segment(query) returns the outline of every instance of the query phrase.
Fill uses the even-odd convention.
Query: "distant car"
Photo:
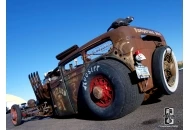
[[[37,100],[29,100],[27,104],[23,104],[24,108],[20,109],[18,105],[13,105],[11,109],[12,121],[15,126],[20,125],[22,119],[32,116],[57,116],[61,117],[76,114],[86,116],[90,115],[102,120],[108,120],[120,118],[132,112],[140,106],[144,100],[146,101],[154,97],[158,98],[164,95],[171,95],[177,90],[179,78],[179,73],[176,58],[172,49],[167,45],[163,35],[160,32],[144,28],[129,26],[129,23],[133,21],[134,17],[129,17],[125,19],[119,19],[112,23],[107,32],[97,37],[80,47],[78,45],[74,45],[56,56],[57,60],[59,60],[58,66],[52,71],[49,72],[44,76],[43,85],[37,71],[28,75],[29,79]],[[81,32],[76,29],[76,35],[73,35],[73,38],[79,38],[77,34]],[[49,63],[43,63],[44,65]]]

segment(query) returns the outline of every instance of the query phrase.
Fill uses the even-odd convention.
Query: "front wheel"
[[[141,105],[142,101],[143,101],[144,95],[139,93],[139,89],[137,85],[132,85],[131,81],[129,77],[129,73],[131,72],[126,66],[119,62],[114,60],[108,59],[109,60],[104,60],[93,63],[89,66],[84,74],[82,82],[82,92],[81,96],[83,96],[83,101],[86,105],[88,109],[93,115],[93,116],[97,117],[101,119],[108,119],[108,120],[122,117],[131,112]]]
[[[13,105],[11,108],[11,119],[14,126],[17,126],[21,124],[22,120],[21,109],[20,110],[19,105]]]

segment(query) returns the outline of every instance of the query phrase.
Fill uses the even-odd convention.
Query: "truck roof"
[[[109,39],[112,36],[118,34],[119,34],[119,32],[131,31],[129,32],[134,33],[145,34],[151,35],[155,35],[163,38],[164,39],[161,33],[157,31],[150,29],[140,27],[132,26],[122,26],[115,29],[114,29],[110,31],[106,32],[99,36],[91,40],[82,46],[80,47],[77,46],[79,45],[74,45],[68,49],[61,53],[56,56],[56,58],[60,60],[60,63],[59,61],[58,65],[63,64],[67,62],[71,59],[78,55],[79,55],[80,52],[89,48],[92,48],[98,45],[98,42],[102,43],[104,39],[105,40]]]

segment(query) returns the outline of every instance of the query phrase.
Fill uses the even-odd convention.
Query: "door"
[[[83,77],[84,68],[84,64],[82,56],[81,55],[74,58],[67,63],[63,65],[62,65],[64,81],[66,85],[67,91],[70,98],[70,100],[75,112],[78,113],[77,101],[78,97],[78,91],[81,83],[82,75]],[[73,64],[74,61],[74,66]]]
[[[68,93],[64,82],[63,77],[59,70],[58,69],[59,75],[57,76],[53,76],[51,79],[50,86],[51,90],[52,102],[53,102],[55,111],[58,116],[60,116],[71,115],[75,113],[71,104],[71,102],[69,98],[69,94]]]

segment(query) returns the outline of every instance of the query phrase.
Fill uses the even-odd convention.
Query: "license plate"
[[[150,73],[149,72],[148,67],[142,66],[135,66],[136,72],[138,79],[149,78],[150,77]]]

